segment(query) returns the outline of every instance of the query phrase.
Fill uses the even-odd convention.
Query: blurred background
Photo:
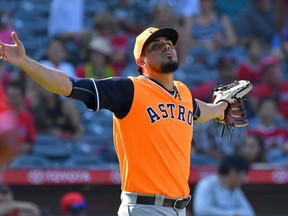
[[[218,164],[226,155],[239,154],[246,158],[252,167],[243,190],[258,216],[280,216],[288,215],[288,207],[285,201],[288,197],[288,70],[287,66],[288,52],[288,1],[283,0],[97,0],[0,0],[0,40],[5,43],[12,43],[10,35],[12,31],[16,31],[23,43],[29,56],[49,67],[57,68],[74,77],[106,78],[112,76],[137,76],[133,53],[135,38],[141,31],[150,26],[161,27],[174,27],[179,33],[179,40],[176,46],[180,63],[179,69],[175,73],[175,79],[183,81],[190,89],[194,97],[211,103],[211,90],[219,84],[227,84],[239,79],[250,80],[255,86],[245,102],[248,118],[250,122],[249,127],[232,129],[232,142],[226,132],[221,138],[221,128],[213,121],[195,124],[191,155],[191,175],[189,181],[191,188],[192,200],[195,185],[202,177],[215,173]],[[61,199],[67,192],[79,192],[84,197],[71,196],[77,200],[75,209],[86,210],[81,215],[96,215],[105,216],[116,215],[120,202],[120,181],[117,157],[114,150],[112,134],[112,114],[107,109],[92,113],[82,103],[50,93],[39,86],[19,69],[0,61],[0,81],[18,119],[17,134],[21,151],[17,158],[6,164],[0,175],[1,184],[10,186],[15,199],[35,203],[40,209],[43,216],[69,215],[64,210],[73,206],[73,201],[62,201],[68,205],[64,207]],[[191,202],[188,207],[189,214],[193,215]]]

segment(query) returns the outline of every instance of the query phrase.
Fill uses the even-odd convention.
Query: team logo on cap
[[[154,33],[154,29],[152,28],[150,28],[149,31],[149,33],[152,33],[150,34]]]

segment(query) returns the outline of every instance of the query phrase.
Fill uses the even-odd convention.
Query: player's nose
[[[168,44],[166,44],[163,46],[163,50],[170,50],[171,48],[172,47]]]

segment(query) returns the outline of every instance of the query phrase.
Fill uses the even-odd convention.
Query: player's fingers
[[[14,30],[11,34],[11,36],[16,45],[20,45],[21,43],[21,42],[18,37],[15,31]]]
[[[240,100],[235,103],[231,104],[231,108],[233,109],[237,109],[240,108],[240,109],[244,107],[244,101]]]
[[[248,125],[249,123],[249,121],[247,119],[243,118],[234,118],[233,122],[234,120],[234,126],[237,127],[243,127]]]
[[[227,114],[234,117],[245,118],[247,114],[247,112],[246,111],[241,109],[242,110],[238,110],[232,109],[228,111],[227,110]]]

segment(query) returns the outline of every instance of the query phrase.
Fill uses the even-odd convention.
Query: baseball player
[[[12,37],[15,43],[14,45],[0,43],[0,55],[1,59],[21,68],[39,84],[50,91],[65,96],[83,101],[89,109],[96,111],[100,109],[109,109],[113,114],[113,128],[115,149],[119,160],[122,185],[121,204],[118,212],[118,216],[135,215],[177,215],[182,216],[186,215],[185,209],[190,200],[188,179],[190,170],[190,152],[194,121],[202,122],[216,118],[223,119],[225,110],[228,103],[222,101],[216,104],[206,103],[193,98],[187,86],[178,81],[174,81],[173,76],[178,66],[178,60],[176,51],[174,47],[178,38],[178,32],[171,28],[158,29],[153,27],[149,27],[137,36],[134,49],[134,55],[136,63],[139,67],[139,76],[133,77],[113,77],[101,80],[86,78],[79,79],[68,76],[60,71],[43,66],[26,55],[24,47],[14,31]]]

